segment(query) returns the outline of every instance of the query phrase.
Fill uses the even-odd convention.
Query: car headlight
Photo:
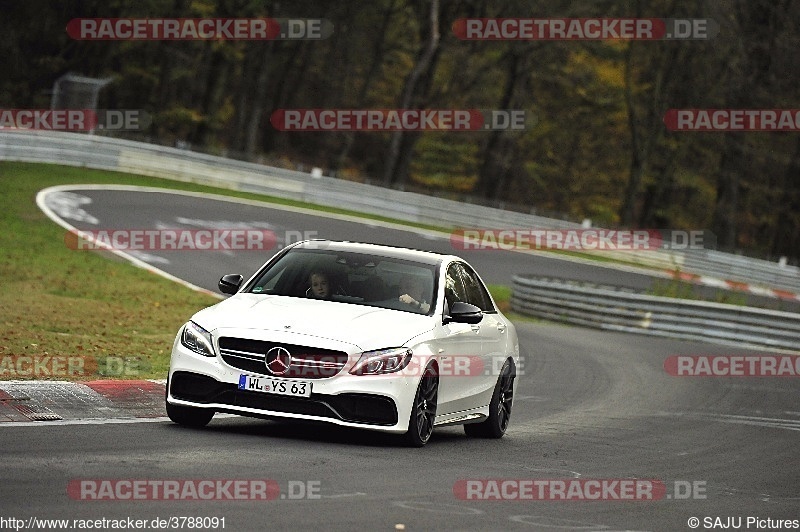
[[[399,371],[405,368],[409,363],[412,357],[412,351],[408,348],[390,348],[366,352],[362,353],[359,359],[350,371],[351,374],[358,375],[371,375],[391,373]]]
[[[211,333],[195,323],[190,321],[184,326],[181,338],[181,344],[194,352],[201,355],[211,357],[215,357],[212,340]]]

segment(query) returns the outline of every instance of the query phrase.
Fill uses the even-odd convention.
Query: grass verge
[[[61,166],[8,163],[0,163],[0,195],[3,199],[0,219],[3,229],[0,233],[0,379],[22,378],[84,380],[99,378],[164,378],[167,373],[172,342],[179,327],[197,310],[217,301],[134,266],[96,253],[70,250],[64,244],[64,230],[48,219],[35,204],[36,193],[44,187],[72,183],[109,183],[164,186],[163,180]]]
[[[714,293],[713,297],[703,297],[699,294],[697,289],[698,285],[678,278],[674,278],[668,280],[656,279],[651,287],[645,294],[650,295],[682,299],[705,301],[735,305],[744,306],[748,304],[747,295],[741,292],[736,292],[718,289]]]

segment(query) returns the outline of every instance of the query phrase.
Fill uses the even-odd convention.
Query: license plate
[[[311,397],[312,382],[303,381],[280,379],[241,374],[239,380],[238,389],[242,390],[299,397]]]

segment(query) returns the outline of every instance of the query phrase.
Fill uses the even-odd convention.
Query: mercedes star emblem
[[[267,353],[265,359],[265,364],[268,370],[274,375],[278,376],[286,374],[289,370],[292,362],[292,358],[288,350],[282,347],[272,347]]]

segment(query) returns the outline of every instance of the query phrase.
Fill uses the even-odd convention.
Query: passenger
[[[402,278],[399,285],[401,294],[398,300],[423,313],[427,313],[430,309],[430,305],[426,300],[424,282],[417,276],[409,275]]]
[[[306,293],[311,297],[321,299],[328,299],[331,294],[329,276],[324,272],[316,270],[309,275],[309,281],[310,287]]]

